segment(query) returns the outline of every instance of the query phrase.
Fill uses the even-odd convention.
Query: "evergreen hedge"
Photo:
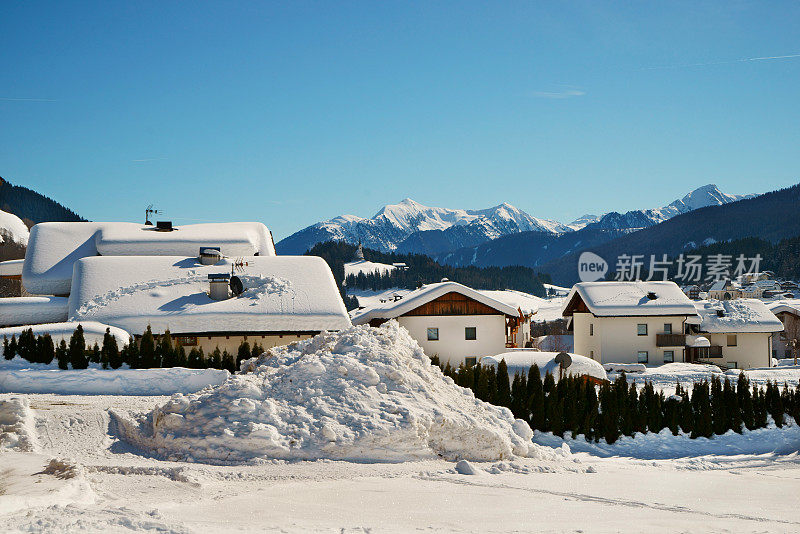
[[[742,371],[735,382],[726,377],[722,380],[717,376],[693,384],[690,391],[678,382],[675,395],[668,396],[656,391],[649,381],[640,389],[634,384],[628,384],[624,372],[615,380],[598,386],[583,378],[568,375],[557,382],[549,372],[542,379],[539,367],[534,364],[527,374],[515,373],[510,385],[504,360],[497,367],[480,365],[452,367],[449,363],[442,366],[435,356],[432,363],[439,365],[445,375],[451,377],[457,385],[471,389],[477,398],[493,404],[509,408],[515,417],[527,421],[532,429],[574,439],[581,435],[588,441],[613,443],[623,436],[633,436],[637,433],[659,432],[666,428],[675,436],[682,432],[693,438],[720,435],[732,430],[738,433],[768,426],[770,419],[779,427],[785,426],[787,416],[800,422],[800,389],[770,381],[763,388],[752,384]]]

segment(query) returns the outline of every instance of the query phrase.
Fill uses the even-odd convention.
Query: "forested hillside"
[[[82,221],[86,220],[53,199],[25,187],[12,185],[0,176],[0,209],[14,214],[21,218],[29,227],[36,223],[50,221]]]
[[[549,278],[528,267],[513,266],[507,267],[455,267],[439,264],[429,257],[421,254],[406,255],[402,254],[384,253],[364,248],[365,259],[380,263],[405,263],[409,268],[404,271],[395,271],[385,276],[369,275],[349,276],[346,282],[349,287],[378,290],[393,287],[415,288],[422,284],[438,282],[445,278],[479,289],[514,289],[540,296],[546,296],[542,283],[549,283]],[[305,254],[320,256],[328,262],[340,287],[344,279],[344,264],[353,260],[357,247],[344,242],[330,241],[316,245]]]

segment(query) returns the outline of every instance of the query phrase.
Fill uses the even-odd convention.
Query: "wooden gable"
[[[457,292],[449,292],[410,311],[403,314],[405,316],[439,316],[462,315],[504,315],[502,312]]]
[[[589,313],[590,311],[583,300],[580,296],[577,290],[568,304],[565,309],[563,315],[567,317],[572,316],[574,312],[583,313]]]

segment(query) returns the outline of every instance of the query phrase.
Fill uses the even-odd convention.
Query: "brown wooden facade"
[[[449,292],[414,309],[402,315],[411,316],[445,316],[468,315],[501,315],[502,312],[459,293],[453,292]]]

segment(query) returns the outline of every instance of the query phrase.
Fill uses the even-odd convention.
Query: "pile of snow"
[[[607,363],[602,365],[607,373],[618,373],[625,372],[626,374],[637,373],[644,373],[647,371],[647,367],[643,364],[619,363]]]
[[[36,297],[9,297],[0,299],[0,325],[20,325],[62,322],[67,320],[68,312],[68,301],[67,297],[40,296]]]
[[[536,364],[539,368],[543,379],[549,371],[557,381],[559,377],[559,365],[555,360],[557,352],[544,352],[532,350],[516,350],[492,356],[485,356],[479,361],[483,365],[491,365],[497,367],[503,359],[506,363],[510,380],[517,373],[527,375],[531,366]],[[602,365],[596,361],[581,355],[569,354],[572,361],[571,365],[566,369],[567,374],[575,376],[588,376],[603,380],[609,379]]]
[[[74,370],[20,369],[0,370],[0,392],[27,393],[45,393],[69,395],[171,395],[177,393],[187,394],[197,392],[208,386],[223,384],[231,374],[227,370],[211,369],[190,369],[177,367],[160,369],[126,369],[108,370],[96,369]]]
[[[0,343],[4,335],[8,340],[13,336],[18,337],[25,330],[31,329],[36,336],[50,334],[57,346],[62,339],[68,343],[79,324],[83,327],[85,343],[90,347],[96,343],[102,347],[103,340],[107,327],[116,339],[119,348],[128,343],[131,337],[129,333],[123,329],[92,321],[82,321],[78,322],[67,322],[27,325],[14,327],[0,328]],[[0,345],[0,354],[4,353],[1,343]],[[4,362],[0,359],[0,369]]]
[[[11,241],[25,245],[27,245],[29,237],[29,232],[27,227],[19,217],[11,213],[0,210],[0,243],[4,242],[5,238],[10,238]]]
[[[178,395],[136,423],[116,414],[123,440],[171,459],[229,464],[275,459],[337,459],[392,462],[443,457],[447,459],[493,460],[534,455],[542,450],[531,443],[532,432],[526,422],[514,419],[510,411],[476,399],[470,390],[458,386],[433,365],[413,338],[393,320],[378,328],[352,327],[338,333],[323,333],[314,338],[271,349],[261,357],[243,362],[242,371],[220,386],[187,396]]]
[[[36,449],[34,416],[27,397],[11,397],[6,399],[0,399],[0,451],[12,449],[22,452],[32,452]]]

